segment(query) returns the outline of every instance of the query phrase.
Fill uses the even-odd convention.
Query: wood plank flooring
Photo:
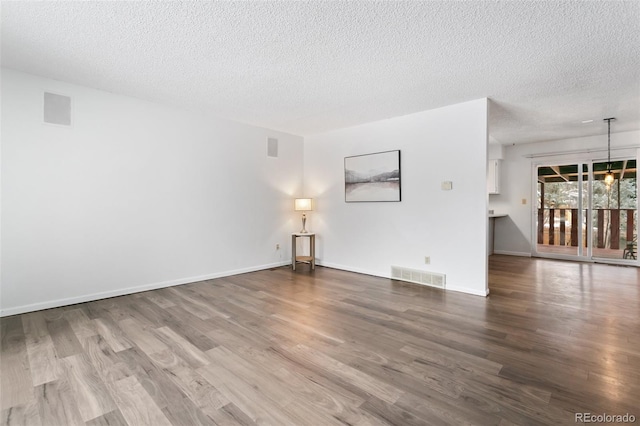
[[[4,318],[1,323],[1,412],[3,425],[305,425],[448,425],[575,424],[574,412],[640,415],[640,270],[635,268],[500,256],[490,256],[490,297],[484,298],[319,267],[313,273],[302,265],[296,273],[285,267]]]

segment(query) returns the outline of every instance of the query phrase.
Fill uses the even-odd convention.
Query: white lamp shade
[[[294,207],[295,211],[311,211],[312,209],[312,199],[308,198],[296,198],[295,201]]]

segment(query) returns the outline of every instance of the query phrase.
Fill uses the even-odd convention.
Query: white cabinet
[[[500,160],[488,160],[487,185],[487,190],[489,194],[500,194]]]

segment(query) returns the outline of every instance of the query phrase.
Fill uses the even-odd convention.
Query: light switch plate
[[[451,190],[452,190],[452,182],[450,181],[443,181],[441,184],[441,189],[446,191]]]

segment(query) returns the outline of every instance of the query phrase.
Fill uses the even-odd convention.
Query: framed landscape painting
[[[345,202],[401,202],[400,150],[383,152],[349,157],[345,157],[344,163],[345,173]]]

